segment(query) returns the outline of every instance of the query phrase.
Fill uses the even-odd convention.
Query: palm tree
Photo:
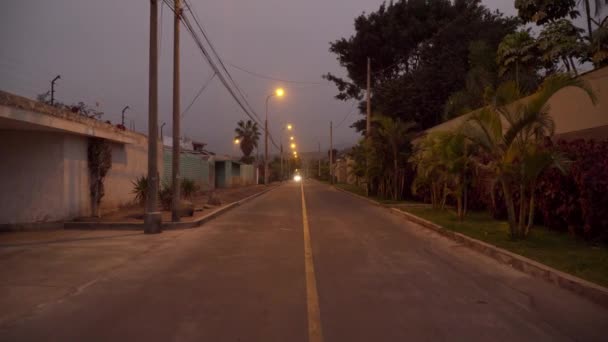
[[[468,198],[467,199],[468,175],[471,171],[473,164],[472,154],[473,150],[471,145],[459,128],[457,131],[435,132],[428,134],[418,146],[415,154],[410,160],[416,167],[416,178],[413,186],[415,191],[421,185],[429,186],[431,193],[431,198],[434,208],[444,208],[447,197],[451,195],[455,198],[457,206],[457,213],[460,220],[466,215]]]
[[[557,61],[561,60],[564,64],[568,72],[572,72],[577,75],[576,65],[573,60],[582,58],[585,53],[586,46],[583,41],[582,34],[583,30],[573,25],[572,22],[566,19],[559,20],[547,23],[538,38],[538,46],[541,51],[543,60],[550,65],[554,65]]]
[[[528,234],[534,218],[534,196],[536,180],[543,170],[552,166],[565,170],[565,159],[556,153],[540,148],[543,139],[554,134],[554,123],[549,113],[548,102],[554,94],[566,87],[570,86],[579,88],[586,92],[594,105],[597,99],[590,87],[582,80],[569,77],[568,75],[559,74],[547,78],[536,93],[526,102],[513,103],[522,96],[519,88],[511,81],[498,88],[493,104],[470,117],[463,129],[464,134],[487,155],[487,162],[479,162],[479,166],[491,172],[502,187],[508,215],[510,233],[512,238],[524,238]],[[514,194],[519,191],[519,217],[516,217]]]
[[[247,163],[250,163],[252,160],[251,154],[255,148],[257,148],[258,144],[261,134],[258,127],[257,123],[250,120],[245,121],[241,120],[237,123],[237,128],[235,128],[236,139],[238,139],[241,150],[243,154],[242,160]]]
[[[499,75],[502,76],[510,71],[514,72],[516,85],[521,88],[520,76],[523,70],[527,74],[535,71],[535,67],[541,64],[537,62],[536,44],[535,39],[530,35],[529,30],[522,30],[505,36],[501,43],[499,44],[497,52],[497,63],[499,67]]]
[[[399,119],[394,119],[381,115],[374,118],[374,122],[378,123],[377,133],[388,145],[391,152],[393,164],[393,200],[399,200],[403,191],[404,181],[404,174],[400,175],[399,162],[399,155],[403,146],[411,140],[412,136],[412,129],[416,126],[414,122],[404,122]]]

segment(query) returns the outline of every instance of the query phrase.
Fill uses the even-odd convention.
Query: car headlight
[[[300,179],[302,179],[300,175],[295,175],[294,177],[294,181],[298,182],[302,180]]]

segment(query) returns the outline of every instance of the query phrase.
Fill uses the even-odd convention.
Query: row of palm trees
[[[410,160],[416,168],[416,178],[413,185],[414,189],[424,186],[430,189],[431,197],[434,207],[443,207],[448,196],[455,197],[459,219],[466,215],[467,188],[472,175],[484,174],[488,176],[487,190],[493,193],[494,185],[499,185],[502,190],[507,211],[510,234],[512,238],[526,238],[534,222],[536,183],[542,172],[548,168],[555,167],[566,173],[569,162],[563,155],[542,146],[545,138],[553,136],[555,128],[554,122],[549,113],[548,103],[552,96],[565,87],[576,87],[582,89],[595,104],[596,98],[588,83],[565,74],[557,74],[546,79],[536,93],[526,100],[516,101],[522,98],[522,92],[515,82],[507,82],[498,88],[488,106],[472,114],[461,127],[451,131],[432,133],[423,138]]]

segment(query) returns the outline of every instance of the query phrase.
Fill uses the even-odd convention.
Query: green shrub
[[[185,178],[181,180],[181,196],[185,198],[190,198],[198,191],[198,187],[194,181],[190,179]]]
[[[148,180],[146,176],[141,176],[136,179],[137,180],[132,181],[133,187],[132,194],[136,195],[135,196],[135,202],[141,205],[145,205],[147,198]]]
[[[162,188],[159,192],[159,197],[161,204],[163,210],[171,210],[172,199],[172,190],[171,186],[167,184],[163,184]]]

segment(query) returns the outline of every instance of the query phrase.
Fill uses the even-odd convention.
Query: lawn
[[[486,242],[534,260],[562,271],[604,286],[608,286],[608,248],[591,245],[584,241],[578,240],[567,234],[549,231],[540,226],[534,227],[526,240],[510,240],[508,233],[508,226],[506,222],[494,220],[487,212],[473,212],[468,215],[463,222],[459,222],[455,213],[450,210],[438,210],[422,208],[408,208],[403,210],[430,221],[449,229]]]

